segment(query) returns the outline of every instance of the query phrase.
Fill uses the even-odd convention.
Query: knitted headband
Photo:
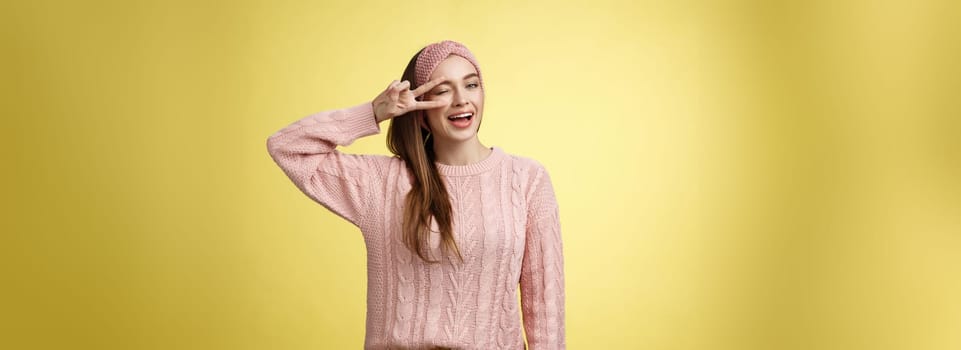
[[[449,40],[444,40],[444,41],[433,43],[425,47],[421,52],[417,59],[415,66],[415,86],[420,86],[427,82],[434,69],[445,59],[450,55],[455,55],[460,56],[468,60],[474,67],[478,74],[478,78],[481,82],[480,85],[483,86],[479,65],[472,53],[463,44]]]

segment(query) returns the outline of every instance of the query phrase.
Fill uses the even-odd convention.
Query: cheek
[[[438,125],[441,121],[442,116],[441,113],[437,113],[436,111],[431,111],[434,113],[427,113],[425,116],[425,122],[430,125],[434,126]]]

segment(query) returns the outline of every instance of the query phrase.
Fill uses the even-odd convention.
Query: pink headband
[[[449,40],[433,43],[425,47],[421,52],[417,59],[415,66],[415,86],[420,86],[428,81],[431,74],[440,63],[450,55],[457,55],[466,59],[472,63],[478,75],[478,79],[481,80],[481,86],[483,86],[479,65],[472,53],[463,44]]]

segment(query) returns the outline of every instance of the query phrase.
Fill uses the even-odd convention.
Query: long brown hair
[[[454,237],[452,225],[453,216],[449,195],[434,162],[433,138],[428,138],[430,132],[421,127],[420,121],[424,114],[424,110],[414,110],[391,119],[387,135],[387,144],[389,151],[401,158],[414,176],[412,187],[406,198],[406,203],[403,216],[403,240],[406,246],[413,251],[423,260],[429,263],[436,263],[440,261],[428,259],[421,249],[429,244],[432,217],[437,222],[444,248],[455,252],[458,258],[464,261]],[[420,49],[409,62],[401,78],[410,81],[411,89],[415,89],[415,67],[417,59],[424,49]]]

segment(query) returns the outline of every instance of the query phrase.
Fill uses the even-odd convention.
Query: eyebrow
[[[479,75],[475,72],[473,72],[466,75],[462,78],[462,80],[466,80],[472,77],[479,77]],[[449,80],[445,80],[445,81],[438,84],[438,86],[440,85],[449,84]]]

